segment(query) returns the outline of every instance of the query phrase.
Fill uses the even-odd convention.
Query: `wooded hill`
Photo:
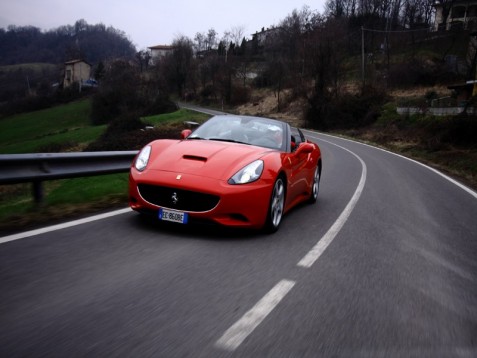
[[[6,29],[0,28],[0,103],[3,107],[8,103],[7,113],[12,108],[12,104],[22,100],[19,106],[13,105],[14,109],[20,106],[24,110],[41,108],[47,106],[50,101],[41,98],[42,105],[31,104],[24,99],[31,98],[30,102],[39,102],[35,96],[50,97],[55,91],[54,84],[61,84],[64,71],[64,63],[69,60],[76,59],[83,59],[93,66],[93,71],[99,63],[121,58],[126,59],[134,58],[136,49],[123,31],[102,24],[90,25],[83,20],[79,20],[73,25],[62,26],[56,29],[44,31],[32,26],[10,26]]]
[[[111,27],[107,27],[103,24],[90,25],[84,20],[79,20],[73,25],[62,26],[45,32],[34,26],[10,26],[6,29],[0,28],[0,65],[11,65],[27,63],[49,63],[54,64],[63,63],[68,60],[80,58],[84,59],[93,65],[105,60],[126,57],[134,57],[136,49],[123,31]]]

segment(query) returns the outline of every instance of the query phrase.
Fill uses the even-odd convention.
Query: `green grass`
[[[144,122],[151,124],[155,126],[172,122],[177,122],[192,121],[202,123],[211,116],[203,113],[196,112],[186,109],[178,109],[180,110],[170,113],[155,115],[142,118]]]
[[[31,193],[31,184],[21,184],[1,187],[0,210],[0,229],[13,229],[20,226],[36,224],[43,224],[54,219],[66,218],[83,213],[88,213],[100,209],[108,209],[119,206],[125,206],[127,202],[128,172],[94,177],[89,177],[50,181],[43,183],[45,199],[41,206],[34,203]]]
[[[127,199],[128,177],[129,173],[120,173],[100,176],[76,178],[58,181],[51,184],[56,184],[47,195],[46,202],[47,205],[66,205],[72,202],[82,204],[91,202],[99,199],[101,200],[112,196]]]
[[[44,63],[24,63],[26,64],[22,64],[8,65],[0,66],[0,71],[7,72],[11,72],[21,70],[29,70],[39,72],[46,70],[54,70],[58,68],[58,64]]]
[[[31,206],[32,197],[31,192],[31,188],[29,184],[18,184],[14,185],[10,185],[0,186],[0,222],[12,215],[16,215],[20,213],[25,211],[27,207]]]
[[[71,143],[81,144],[90,142],[97,138],[104,130],[105,126],[92,127],[90,123],[91,101],[87,99],[43,110],[11,116],[0,120],[0,153],[4,154],[36,152],[43,147],[53,144],[63,143],[67,141]]]
[[[76,178],[50,181],[42,183],[45,196],[43,207],[59,205],[68,205],[72,203],[82,204],[87,203],[110,196],[126,198],[128,177],[128,173],[119,173],[100,176]],[[0,220],[11,214],[20,214],[36,207],[31,194],[31,184],[19,184],[12,186],[3,188],[0,203]]]
[[[22,153],[49,152],[56,152],[65,145],[69,147],[81,146],[90,142],[101,135],[101,133],[105,130],[106,126],[102,125],[103,126],[79,128],[74,128],[62,133],[51,134],[45,137],[35,138],[18,143],[9,143],[5,145],[2,145],[1,153],[5,154]]]

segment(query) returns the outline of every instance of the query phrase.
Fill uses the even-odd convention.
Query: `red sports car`
[[[129,203],[131,208],[141,213],[152,213],[160,220],[186,224],[202,221],[217,223],[225,226],[261,229],[271,232],[278,230],[284,214],[299,203],[306,201],[313,203],[317,200],[322,166],[321,154],[319,146],[307,140],[299,129],[279,120],[247,116],[220,115],[213,117],[194,130],[183,130],[181,140],[156,140],[145,146],[134,160],[130,171],[129,190]]]

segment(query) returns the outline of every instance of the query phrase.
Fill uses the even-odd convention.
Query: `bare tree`
[[[279,34],[278,38],[275,42],[278,48],[274,56],[280,59],[274,58],[278,67],[273,72],[279,75],[280,83],[277,87],[280,90],[290,83],[293,91],[293,95],[297,95],[303,92],[305,69],[306,64],[307,38],[322,23],[322,19],[319,14],[313,11],[309,7],[305,6],[300,10],[295,10],[279,23]]]
[[[357,12],[358,5],[357,0],[327,0],[325,4],[325,13],[324,11],[325,16],[334,18],[347,17],[356,16]]]
[[[207,35],[206,34],[205,44],[206,50],[208,50],[215,49],[217,45],[218,41],[217,40],[217,33],[212,27],[210,30],[209,28]]]
[[[236,26],[232,27],[228,33],[229,33],[230,40],[237,46],[241,46],[240,45],[244,37],[245,31],[245,27],[242,25],[238,26]]]
[[[162,63],[160,65],[165,74],[164,77],[168,79],[169,85],[176,90],[178,95],[182,97],[185,91],[186,85],[194,81],[193,42],[188,37],[182,36],[175,39],[172,44],[174,50],[172,54],[163,59]]]
[[[206,48],[206,44],[207,38],[206,40],[206,35],[203,34],[198,32],[195,37],[194,40],[195,41],[194,46],[196,53],[199,52],[204,51]]]
[[[442,23],[444,26],[444,28],[446,24],[452,7],[455,1],[453,0],[440,0],[440,4],[442,7]]]
[[[404,4],[402,11],[402,21],[403,25],[408,27],[412,29],[417,25],[422,25],[429,26],[431,22],[433,11],[434,9],[430,0],[407,0]]]

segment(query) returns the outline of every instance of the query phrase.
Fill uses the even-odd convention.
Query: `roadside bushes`
[[[308,107],[305,113],[305,120],[308,126],[321,130],[344,129],[355,129],[370,125],[378,119],[381,107],[385,103],[386,97],[384,93],[372,88],[367,88],[358,95],[347,94],[337,97],[332,97],[330,93],[326,93],[320,96],[314,95],[308,102]]]
[[[427,143],[428,149],[435,150],[444,145],[451,145],[460,147],[477,148],[477,117],[464,114],[446,118],[433,117],[431,120],[423,121],[419,126],[425,133],[427,138],[432,138],[433,140],[429,143]]]
[[[168,99],[168,98],[161,96],[157,96],[151,101],[142,113],[142,115],[147,115],[167,113],[173,112],[177,110],[178,108],[176,104]]]
[[[113,119],[118,117],[121,113],[125,113],[141,107],[143,101],[139,96],[137,89],[139,85],[140,81],[139,73],[136,68],[126,61],[114,61],[111,65],[101,83],[92,101],[92,113],[91,115],[93,124],[97,125],[111,122]]]
[[[248,102],[249,101],[251,96],[251,92],[249,88],[242,86],[238,86],[234,85],[231,89],[231,97],[230,102],[229,104],[234,106],[243,104]]]
[[[6,116],[50,108],[65,103],[71,102],[86,97],[91,94],[94,89],[83,89],[80,93],[78,84],[74,83],[70,88],[59,88],[52,90],[38,91],[36,95],[30,95],[25,97],[21,96],[16,96],[0,104],[0,118]]]
[[[97,91],[92,100],[92,111],[91,118],[94,125],[109,123],[121,116],[127,113],[139,113],[139,115],[157,114],[170,112],[177,109],[176,105],[168,99],[167,93],[161,89],[157,82],[142,76],[138,68],[126,61],[114,61],[107,71]]]
[[[415,58],[404,62],[391,64],[387,76],[387,80],[388,86],[398,88],[417,86],[432,86],[441,83],[457,82],[460,80],[465,80],[459,74],[449,69],[445,62],[435,59],[423,59]]]
[[[159,128],[152,127],[141,121],[139,114],[130,112],[120,116],[109,124],[103,134],[95,141],[89,144],[83,151],[111,151],[134,150],[138,150],[151,141],[158,139],[179,139],[183,124],[181,123],[164,125]]]
[[[361,134],[366,133],[367,139],[380,144],[389,145],[390,142],[401,143],[405,146],[411,145],[418,148],[431,152],[446,150],[452,148],[473,149],[477,149],[477,116],[464,114],[453,116],[444,117],[419,114],[411,115],[399,115],[396,111],[395,105],[388,103],[382,107],[381,115],[378,121],[371,126],[362,129]]]
[[[136,144],[130,140],[131,134],[144,128],[145,124],[140,120],[138,115],[134,113],[126,113],[110,123],[102,135],[95,141],[89,144],[87,148],[83,151],[97,151],[120,150],[131,150],[135,149],[134,145]]]

